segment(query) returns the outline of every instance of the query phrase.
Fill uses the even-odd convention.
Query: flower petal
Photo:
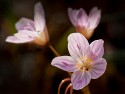
[[[8,36],[5,41],[7,42],[14,43],[25,43],[30,42],[34,39],[20,39],[14,36]]]
[[[89,71],[92,79],[97,79],[99,77],[105,72],[107,64],[106,60],[103,58],[102,58],[97,62],[95,62],[93,63],[91,68],[90,71]]]
[[[86,28],[88,25],[88,17],[86,12],[84,12],[86,11],[81,8],[79,11],[79,15],[81,11],[81,15],[78,20],[79,24],[79,26]]]
[[[71,80],[73,87],[73,89],[78,90],[83,88],[87,85],[88,85],[91,79],[91,77],[87,71],[76,71],[78,72],[74,72],[72,75]]]
[[[83,58],[86,54],[87,50],[90,50],[88,49],[89,45],[89,44],[87,40],[82,34],[78,33],[73,33],[69,35],[68,38],[68,49],[71,56],[77,60],[80,60],[78,59],[83,60]]]
[[[76,62],[72,57],[68,56],[59,56],[61,57],[57,57],[52,60],[51,65],[52,65],[61,69],[69,72],[73,72],[78,70]]]
[[[41,30],[42,32],[45,26],[45,22],[44,11],[42,6],[40,2],[36,4],[34,10],[35,12],[34,19],[36,30],[36,31],[40,32]]]
[[[68,8],[68,15],[71,22],[75,27],[77,25],[76,12],[70,8]]]
[[[74,26],[85,26],[87,22],[88,17],[87,16],[86,12],[81,8],[78,10],[73,10],[70,8],[68,8],[68,13],[70,20]]]
[[[101,39],[93,41],[90,45],[90,50],[92,51],[95,56],[96,54],[96,57],[101,58],[102,58],[102,57],[104,53],[104,46],[103,48],[104,41]]]
[[[24,30],[28,30],[35,31],[35,27],[34,22],[30,19],[26,18],[22,18],[15,24],[15,28],[16,26],[17,31]]]
[[[38,32],[25,30],[22,30],[17,33],[13,35],[18,38],[19,39],[20,39],[33,40],[37,35]]]
[[[19,37],[30,38],[35,38],[38,34],[38,32],[34,31],[24,30],[20,30],[17,34],[16,32],[17,36],[19,33]]]
[[[7,37],[6,42],[17,43],[24,43],[28,42],[33,41],[35,37],[37,34],[37,32],[33,31],[24,30],[20,30],[19,32],[14,34],[14,36],[11,36]]]
[[[89,16],[89,24],[90,28],[89,26],[90,29],[95,29],[99,23],[101,18],[101,10],[98,10],[97,7],[95,7],[90,11]]]

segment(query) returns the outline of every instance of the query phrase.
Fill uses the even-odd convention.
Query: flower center
[[[80,63],[79,61],[77,65],[78,69],[80,69],[82,72],[84,70],[89,71],[91,67],[91,64],[92,60],[86,57],[84,58],[84,62],[80,61]]]

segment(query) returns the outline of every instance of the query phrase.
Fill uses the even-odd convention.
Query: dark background
[[[47,47],[41,47],[37,45],[33,44],[16,44],[6,43],[5,40],[8,35],[13,35],[16,31],[15,24],[21,17],[25,17],[33,19],[34,15],[34,3],[41,2],[44,8],[47,26],[50,38],[50,42],[61,55],[69,55],[67,47],[67,37],[70,33],[75,32],[75,29],[71,23],[68,17],[67,12],[67,8],[70,7],[74,9],[84,8],[88,12],[95,6],[102,10],[102,14],[101,21],[95,31],[93,35],[89,40],[89,42],[100,38],[104,40],[105,53],[104,57],[107,61],[108,65],[107,64],[107,69],[103,76],[95,80],[91,80],[90,85],[89,83],[90,91],[94,94],[125,94],[125,36],[125,0],[40,0],[42,1],[36,0],[0,0],[0,94],[57,94],[57,90],[58,86],[62,79],[69,77],[66,72],[51,66],[51,61],[55,56],[51,50]],[[74,91],[74,94],[83,94],[79,91]],[[63,94],[65,89],[66,85],[62,89],[62,94]]]

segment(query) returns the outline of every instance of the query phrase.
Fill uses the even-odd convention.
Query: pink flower
[[[47,44],[49,40],[48,33],[45,23],[45,20],[43,8],[41,4],[39,3],[38,2],[35,6],[34,10],[35,12],[34,21],[30,19],[26,18],[22,18],[15,24],[17,25],[15,25],[18,32],[15,34],[13,35],[15,36],[8,36],[6,40],[6,42],[15,43],[22,43],[33,42],[40,45],[45,45]]]
[[[68,40],[68,49],[71,56],[60,56],[53,59],[51,64],[54,66],[59,68],[65,71],[72,72],[73,72],[72,76],[71,77],[71,82],[73,86],[73,89],[77,90],[81,89],[87,85],[88,85],[91,79],[96,79],[102,75],[105,72],[107,64],[106,60],[103,58],[102,57],[104,53],[104,49],[103,45],[104,41],[101,39],[93,41],[89,46],[89,44],[87,40],[82,34],[78,33],[73,33],[69,35]]]
[[[100,21],[101,15],[101,11],[96,8],[98,7],[94,7],[90,12],[88,16],[87,15],[87,14],[82,8],[78,10],[73,10],[70,8],[68,9],[68,13],[70,20],[74,26],[75,26],[77,31],[81,33],[88,39],[92,36],[93,33],[95,28],[97,27]]]

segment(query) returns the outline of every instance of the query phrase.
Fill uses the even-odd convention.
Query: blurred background
[[[67,8],[70,7],[75,9],[84,8],[88,14],[90,10],[95,6],[102,10],[102,14],[101,21],[95,31],[93,35],[89,40],[89,42],[100,38],[104,40],[105,52],[104,58],[106,58],[108,64],[107,69],[103,76],[95,80],[91,80],[90,85],[89,83],[90,90],[92,94],[125,94],[125,36],[125,0],[0,0],[0,94],[57,94],[57,90],[58,86],[62,79],[69,77],[67,73],[55,67],[51,66],[51,61],[55,56],[51,50],[47,47],[41,47],[37,45],[33,44],[13,44],[5,42],[6,37],[15,33],[16,31],[15,27],[15,23],[22,17],[30,18],[33,19],[34,15],[34,3],[41,2],[44,8],[46,20],[46,24],[48,29],[49,34],[51,43],[58,52],[62,55],[69,55],[67,47],[67,37],[70,33],[75,32],[75,29],[71,23],[68,17],[67,12]],[[64,94],[64,90],[68,83],[65,84],[61,90],[61,94]],[[74,94],[83,94],[79,91],[74,91]]]

